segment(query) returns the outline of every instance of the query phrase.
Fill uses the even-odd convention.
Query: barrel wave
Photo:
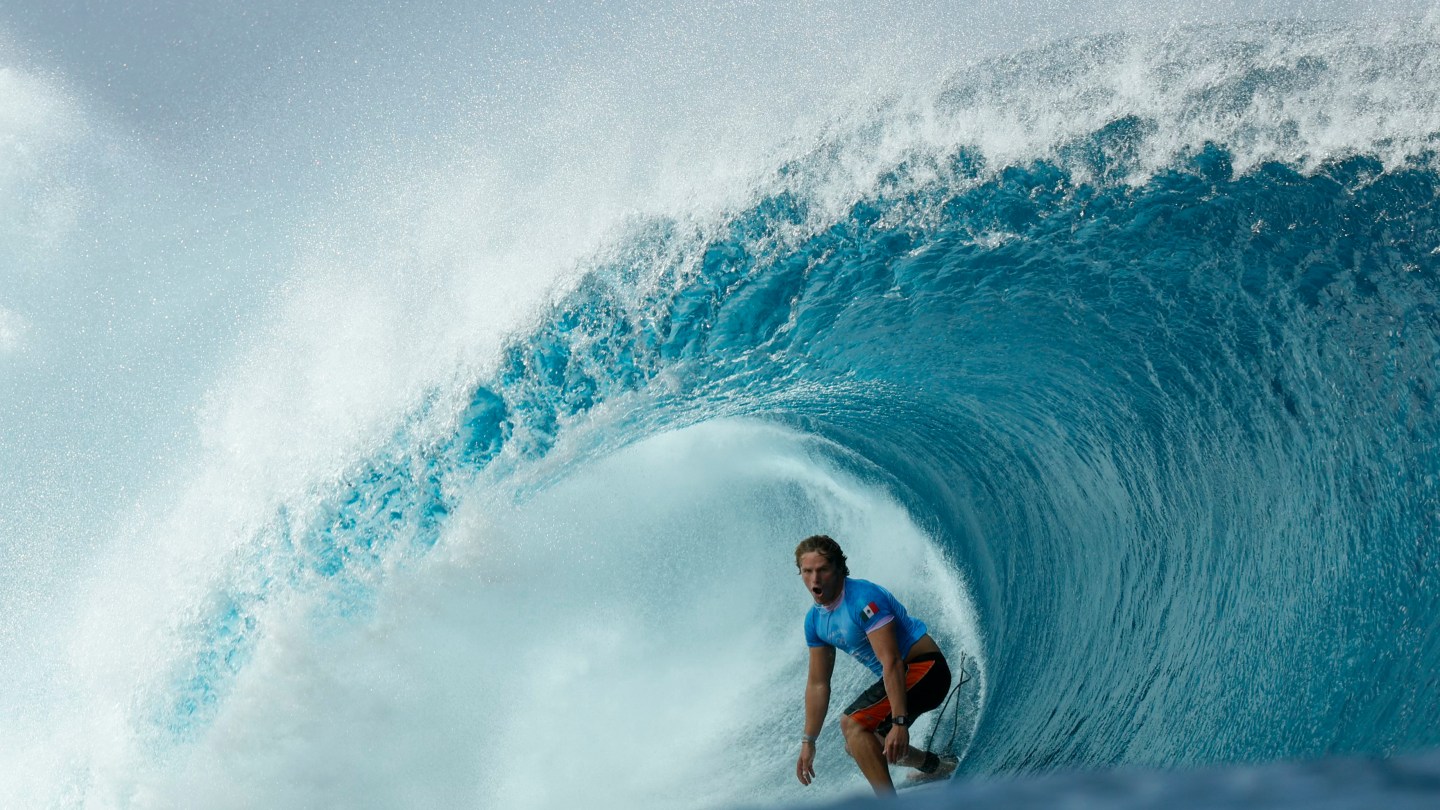
[[[946,649],[974,661],[958,742],[962,777],[1121,765],[1186,766],[1419,750],[1440,744],[1440,580],[1440,410],[1440,113],[1433,24],[1379,33],[1344,25],[1284,24],[1075,39],[959,68],[930,92],[897,94],[833,124],[753,180],[742,202],[716,214],[639,214],[605,239],[484,370],[435,383],[352,464],[246,510],[232,541],[165,625],[121,719],[125,751],[64,757],[34,794],[131,806],[449,803],[460,807],[545,807],[590,800],[601,783],[613,806],[775,805],[864,791],[830,726],[821,741],[822,782],[806,792],[790,774],[801,709],[803,590],[792,580],[790,550],[803,535],[825,531],[845,542],[855,574],[885,583],[925,618]],[[841,664],[839,695],[865,680]]]

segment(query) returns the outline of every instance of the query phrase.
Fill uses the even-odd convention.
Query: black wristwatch
[[[911,723],[911,718],[907,715],[899,715],[892,718],[893,725],[901,727],[908,727]]]

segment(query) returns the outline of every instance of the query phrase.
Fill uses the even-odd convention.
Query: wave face
[[[124,699],[65,706],[105,732],[42,737],[40,797],[121,806],[562,806],[607,785],[616,806],[723,806],[845,794],[858,788],[832,728],[822,742],[823,784],[804,792],[790,775],[805,659],[798,629],[807,598],[790,573],[792,543],[818,530],[842,539],[856,573],[896,590],[952,652],[973,656],[978,674],[960,737],[966,775],[1130,764],[1172,766],[1410,750],[1440,744],[1439,580],[1440,342],[1440,129],[1433,25],[1382,34],[1309,24],[1076,39],[959,70],[927,94],[899,96],[834,124],[754,184],[747,202],[716,216],[639,216],[611,238],[485,371],[434,385],[353,462],[256,503],[179,506],[231,513],[225,550],[204,556],[164,616],[99,620],[158,627],[100,678]],[[862,685],[865,673],[840,664],[836,700]]]

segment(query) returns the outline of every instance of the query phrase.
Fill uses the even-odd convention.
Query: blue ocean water
[[[953,784],[948,790],[921,790],[905,795],[901,806],[909,808],[945,808],[981,805],[1019,809],[1053,807],[1058,801],[1075,808],[1262,808],[1295,807],[1334,809],[1378,806],[1407,809],[1431,807],[1440,788],[1440,763],[1434,753],[1389,757],[1338,757],[1312,761],[1173,770],[1150,770],[1124,767],[1100,771],[1059,772],[1024,778],[993,778]],[[834,806],[849,808],[894,806],[876,798],[857,798]]]
[[[807,792],[792,781],[804,656],[798,623],[807,598],[788,570],[794,541],[818,531],[840,538],[858,575],[885,583],[926,619],[944,646],[975,661],[957,744],[961,780],[1069,769],[1235,765],[1349,754],[1384,756],[1440,746],[1440,544],[1440,213],[1440,110],[1433,21],[1377,32],[1346,24],[1288,23],[1075,38],[968,64],[918,94],[897,94],[827,124],[715,211],[636,212],[584,256],[485,361],[427,381],[392,419],[358,432],[350,454],[305,456],[305,475],[274,474],[267,490],[227,465],[200,463],[204,487],[160,502],[142,523],[175,540],[153,565],[186,581],[152,602],[133,594],[112,616],[101,588],[81,639],[135,635],[88,676],[95,700],[60,702],[64,734],[21,736],[43,768],[15,794],[37,806],[398,806],[553,807],[604,791],[616,806],[779,805],[864,792],[832,728],[821,742],[821,782]],[[131,572],[151,565],[142,543],[118,554]],[[840,692],[865,680],[841,665]],[[222,429],[210,448],[250,439]],[[268,391],[240,388],[250,405]]]

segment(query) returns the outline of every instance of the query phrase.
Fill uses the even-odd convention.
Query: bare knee
[[[867,737],[873,735],[872,731],[848,715],[842,715],[840,722],[842,734],[845,740],[845,751],[853,757],[855,753],[854,746],[861,743]]]
[[[847,754],[854,756],[854,752],[852,748],[852,742],[855,738],[855,735],[860,728],[859,724],[849,715],[842,715],[840,719],[840,726],[845,743],[844,747]]]

